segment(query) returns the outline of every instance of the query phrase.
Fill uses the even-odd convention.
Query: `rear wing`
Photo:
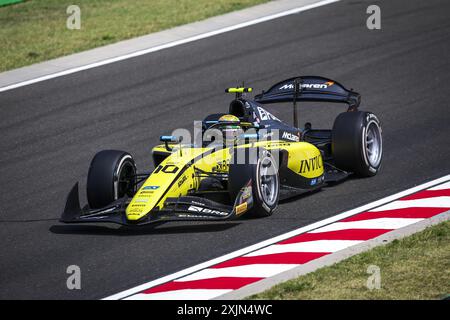
[[[301,76],[282,81],[274,85],[268,90],[261,93],[255,96],[255,101],[262,104],[286,102],[314,101],[345,103],[349,105],[349,110],[356,110],[359,106],[361,98],[360,94],[351,90],[346,89],[344,86],[333,80],[317,76]]]

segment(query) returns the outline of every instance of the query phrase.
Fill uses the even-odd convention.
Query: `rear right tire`
[[[382,157],[382,144],[381,125],[374,113],[358,111],[356,112],[347,112],[339,114],[334,123],[332,133],[332,152],[336,166],[340,169],[353,172],[360,177],[367,177],[376,175],[380,169]]]

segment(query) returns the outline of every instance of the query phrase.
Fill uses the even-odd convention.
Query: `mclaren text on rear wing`
[[[346,89],[344,86],[333,80],[317,76],[300,76],[282,81],[274,85],[268,90],[263,92],[255,97],[255,101],[262,104],[299,101],[317,101],[330,102],[345,103],[349,105],[349,109],[357,109],[359,106],[361,98],[359,93]]]

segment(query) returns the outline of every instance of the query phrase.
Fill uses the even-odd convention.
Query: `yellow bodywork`
[[[176,145],[167,157],[154,170],[137,192],[126,209],[126,215],[128,220],[136,221],[145,216],[151,211],[157,208],[161,210],[168,197],[175,197],[185,196],[191,191],[197,190],[201,180],[195,176],[194,167],[207,172],[228,172],[231,155],[230,148],[215,150],[211,148],[194,148],[189,145],[184,146]],[[270,141],[263,141],[240,146],[237,148],[262,147],[268,150],[286,150],[288,155],[287,166],[293,173],[299,175],[299,179],[313,179],[323,175],[323,165],[320,151],[310,143],[302,142]],[[154,147],[153,152],[170,152],[162,145]],[[238,209],[243,212],[243,208]]]

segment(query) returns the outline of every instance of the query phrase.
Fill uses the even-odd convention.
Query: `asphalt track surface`
[[[344,1],[154,53],[5,92],[0,95],[0,175],[1,179],[0,206],[0,298],[67,299],[101,298],[283,233],[449,173],[450,139],[449,87],[450,79],[450,1],[377,1],[382,10],[382,29],[370,31],[366,28],[366,9],[373,1]],[[337,80],[363,94],[361,109],[375,112],[382,122],[384,141],[383,167],[379,175],[369,179],[351,179],[337,186],[281,204],[277,212],[270,218],[222,223],[170,223],[156,227],[132,229],[107,225],[62,225],[58,221],[67,194],[74,182],[80,180],[83,190],[89,163],[96,151],[110,148],[127,150],[135,156],[139,169],[152,167],[150,153],[160,134],[170,134],[174,128],[192,128],[192,121],[201,119],[207,114],[226,110],[231,97],[223,93],[224,88],[244,80],[258,91],[280,80],[297,75],[321,75]],[[339,105],[303,105],[300,111],[302,122],[311,121],[314,127],[331,127],[334,117],[345,108]],[[66,269],[70,264],[81,267],[81,290],[68,290]],[[291,122],[291,107],[287,104],[269,108],[276,116]]]

